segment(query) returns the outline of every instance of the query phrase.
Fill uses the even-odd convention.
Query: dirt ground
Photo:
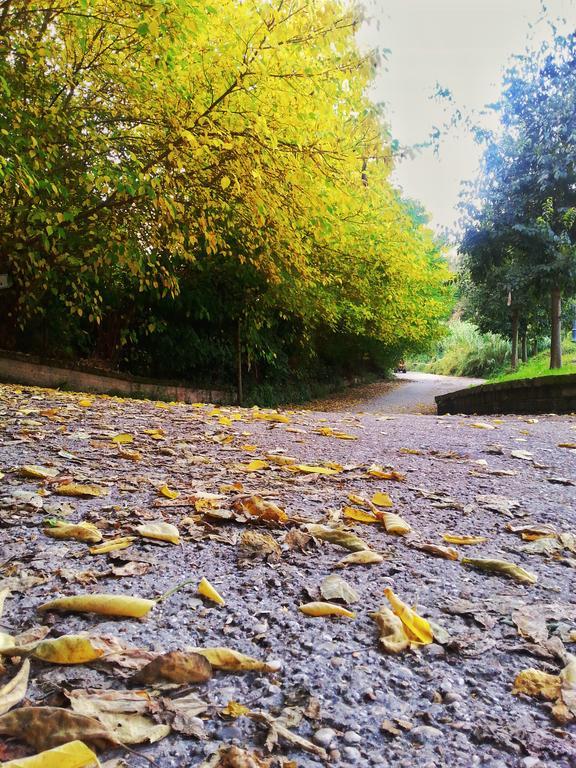
[[[5,652],[0,691],[20,671],[24,655],[31,656],[31,674],[24,696],[0,722],[0,761],[41,751],[26,743],[41,720],[28,720],[30,705],[92,713],[136,752],[99,749],[104,766],[144,766],[143,754],[160,767],[218,766],[222,768],[388,766],[396,768],[543,768],[576,765],[576,675],[570,664],[576,645],[575,565],[576,417],[564,416],[486,418],[248,410],[130,400],[0,385],[0,590],[9,589],[0,625],[0,648],[28,646],[19,654]],[[136,670],[165,652],[226,647],[260,661],[261,671],[228,672],[214,656],[212,678],[196,684],[135,677]],[[101,593],[155,599],[187,579],[190,583],[152,607],[143,619],[37,609],[55,598]],[[86,663],[66,664],[39,659],[38,640],[81,633],[102,656]],[[427,620],[421,625],[397,608],[395,631],[405,647],[394,653],[382,645],[372,613],[389,604],[385,588]],[[50,537],[60,521],[93,523],[104,542],[134,535],[127,548],[93,555],[88,542]],[[352,611],[356,616],[307,616],[298,606],[327,599],[326,577],[336,574],[347,582],[329,602]],[[149,525],[167,522],[177,527],[178,544],[150,539]],[[366,546],[378,562],[339,567],[339,561]],[[546,674],[547,687],[523,685],[518,675],[530,667]],[[486,559],[513,562],[525,571],[494,572],[480,569]],[[220,606],[196,591],[204,576],[226,602]],[[412,529],[404,535],[393,535],[389,513],[397,513]],[[485,537],[473,545],[447,542],[442,534]],[[82,727],[67,731],[82,739]]]

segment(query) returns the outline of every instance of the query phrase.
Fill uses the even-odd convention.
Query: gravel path
[[[192,708],[181,687],[147,686],[146,722],[171,723],[172,733],[152,745],[133,746],[162,768],[190,766],[316,768],[327,761],[311,748],[324,749],[330,765],[407,768],[539,768],[576,766],[574,719],[552,714],[553,701],[511,692],[517,674],[530,667],[558,676],[576,647],[576,611],[573,592],[576,540],[563,534],[574,530],[576,466],[573,446],[576,442],[576,418],[567,416],[478,418],[293,411],[282,413],[125,400],[0,385],[0,523],[2,530],[0,589],[9,588],[0,632],[40,636],[38,626],[49,627],[49,637],[81,632],[114,638],[115,652],[91,663],[65,666],[34,660],[25,703],[63,707],[83,691],[136,691],[128,676],[152,654],[222,645],[271,664],[268,673],[215,671],[209,682],[184,688],[205,703]],[[186,578],[194,581],[140,619],[36,611],[39,605],[56,597],[92,593],[111,593],[156,598]],[[393,655],[383,651],[371,613],[387,603],[383,590],[387,587],[433,625],[434,641]],[[504,559],[537,576],[537,584],[523,583],[430,554],[422,545],[447,546],[442,533],[487,537],[474,546],[449,545],[462,557]],[[46,517],[95,523],[105,540],[135,534],[131,547],[100,555],[89,554],[87,543],[51,539],[41,531]],[[297,606],[320,599],[320,583],[331,574],[339,574],[358,594],[354,618],[304,616]],[[308,521],[356,534],[384,557],[378,564],[334,568],[349,551],[335,544],[311,538],[305,529]],[[377,491],[390,494],[393,508],[413,529],[407,536],[389,535],[382,524],[355,523],[343,516],[350,505],[370,513],[369,501]],[[291,518],[285,523],[265,522],[241,509],[255,493],[278,505]],[[182,539],[178,545],[141,538],[135,528],[158,520],[177,525]],[[64,482],[94,484],[108,492],[99,499],[61,496]],[[0,737],[0,761],[33,752],[20,741]],[[196,594],[196,584],[205,576],[227,601],[220,607]],[[552,526],[551,538],[525,542],[518,528]],[[103,759],[123,756],[126,763],[106,762],[107,767],[143,765],[138,755],[109,751]],[[42,480],[23,476],[23,465],[39,465],[57,476]],[[238,745],[249,757],[214,757],[224,745]],[[235,718],[221,711],[232,700],[251,710]],[[0,687],[13,677],[19,664],[8,659]],[[264,744],[271,721],[278,725],[268,741],[272,758]],[[377,476],[392,468],[400,474],[395,480]]]

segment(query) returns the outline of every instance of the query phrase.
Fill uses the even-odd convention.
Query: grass
[[[516,371],[509,371],[501,374],[490,379],[488,383],[495,383],[521,379],[535,378],[552,375],[576,374],[576,344],[567,337],[564,341],[562,346],[563,354],[563,368],[550,370],[549,365],[549,351],[547,350],[540,353],[529,360],[525,363],[521,363]]]

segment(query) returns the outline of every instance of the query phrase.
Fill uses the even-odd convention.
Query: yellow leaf
[[[143,432],[149,435],[152,439],[157,440],[163,440],[165,436],[165,432],[160,427],[155,429],[144,429]]]
[[[529,668],[520,672],[515,678],[512,693],[517,694],[522,693],[534,697],[540,696],[545,699],[554,700],[560,696],[561,682],[559,675],[552,675],[533,668]]]
[[[411,532],[411,527],[403,518],[396,514],[382,511],[378,511],[377,516],[381,518],[387,532],[392,534],[401,535],[405,535]]]
[[[132,617],[139,618],[146,615],[156,605],[156,601],[137,597],[122,595],[97,593],[58,598],[38,606],[38,612],[54,611],[71,612],[90,612],[103,615]]]
[[[355,618],[356,614],[340,605],[318,601],[300,605],[299,610],[304,614],[315,617],[332,616],[344,616],[350,618]]]
[[[262,460],[256,459],[246,464],[238,464],[237,468],[247,472],[253,472],[265,469],[269,467],[268,463]]]
[[[384,561],[384,557],[380,554],[371,550],[363,550],[359,551],[353,552],[343,558],[335,564],[335,568],[343,568],[349,565],[364,565],[380,563]]]
[[[68,483],[60,485],[55,488],[55,492],[60,495],[68,496],[87,497],[101,497],[106,495],[110,492],[106,489],[95,485]]]
[[[343,515],[345,518],[353,520],[358,522],[369,523],[378,523],[381,521],[371,513],[351,507],[346,506],[343,511]]]
[[[30,669],[30,663],[27,658],[23,663],[20,669],[13,678],[0,689],[0,715],[4,714],[14,707],[23,700],[26,695]]]
[[[92,406],[93,402],[93,400],[86,398],[79,400],[78,403],[79,406],[87,408]]]
[[[218,421],[221,425],[226,426],[231,426],[232,422],[230,418],[226,416],[221,416]]]
[[[228,717],[237,718],[241,716],[250,714],[251,710],[247,707],[231,699],[224,708],[220,710],[220,713]]]
[[[223,176],[220,182],[220,183],[222,190],[225,190],[230,186],[231,182],[229,177],[227,176]]]
[[[139,461],[142,459],[142,455],[139,451],[119,448],[118,455],[122,458],[128,459],[134,461]]]
[[[410,455],[422,455],[423,453],[422,451],[418,449],[408,448],[400,448],[398,452],[403,454]]]
[[[323,436],[332,437],[345,440],[357,440],[359,437],[336,430],[330,427],[321,427],[317,430],[317,433]]]
[[[558,447],[572,449],[576,449],[576,443],[569,443],[565,442],[567,443],[562,443],[558,444]]]
[[[440,546],[429,543],[423,543],[421,544],[413,544],[413,546],[420,550],[435,556],[450,560],[459,560],[459,553],[452,548]]]
[[[225,601],[223,598],[210,583],[204,576],[200,582],[198,587],[197,592],[204,597],[220,605],[225,605]]]
[[[355,552],[363,550],[369,550],[370,548],[368,544],[355,534],[342,529],[332,528],[319,524],[311,524],[304,525],[304,529],[314,537],[338,545]]]
[[[348,496],[349,501],[350,501],[354,504],[355,504],[363,506],[368,506],[369,502],[365,499],[362,497],[352,493],[349,493]]]
[[[473,423],[469,426],[479,429],[490,430],[494,430],[496,427],[491,424],[486,423],[482,422],[476,422],[478,423]]]
[[[290,464],[285,468],[291,471],[304,473],[309,474],[333,475],[338,473],[338,470],[323,466],[318,466],[299,464]]]
[[[110,552],[127,548],[132,545],[136,537],[132,536],[127,536],[125,537],[120,537],[106,541],[98,546],[90,547],[89,551],[92,555],[103,554]]]
[[[386,470],[376,465],[372,465],[367,471],[368,475],[375,478],[399,481],[406,481],[406,476],[398,471],[392,470]]]
[[[36,479],[48,479],[56,477],[59,473],[59,470],[54,468],[48,468],[36,465],[26,465],[19,468],[18,473],[20,475]]]
[[[297,463],[297,459],[293,457],[282,455],[266,454],[265,457],[269,462],[281,466],[292,465]]]
[[[492,572],[505,575],[521,583],[535,584],[539,578],[534,574],[527,571],[515,564],[507,561],[494,559],[478,559],[462,558],[462,564],[467,564],[484,571]]]
[[[74,524],[57,521],[55,525],[43,528],[43,533],[52,538],[68,540],[76,540],[94,544],[102,541],[102,533],[92,524],[85,522]]]
[[[399,653],[410,647],[410,639],[406,633],[403,623],[399,617],[388,607],[382,606],[378,611],[371,614],[370,615],[376,623],[380,632],[379,640],[386,652],[393,653]]]
[[[32,655],[36,658],[48,663],[59,664],[81,664],[93,661],[101,657],[105,652],[101,649],[94,647],[88,638],[80,635],[65,635],[58,638],[45,640],[41,641],[33,650]]]
[[[487,541],[487,537],[481,536],[472,536],[453,534],[442,534],[442,538],[447,542],[452,544],[461,545],[474,545],[483,543]]]
[[[158,490],[160,494],[169,499],[175,499],[179,497],[179,492],[171,489],[165,484],[161,486]]]
[[[176,545],[180,543],[180,534],[177,528],[172,524],[164,522],[151,522],[137,526],[136,530],[142,537],[171,543]]]
[[[393,501],[387,493],[380,492],[376,492],[372,498],[372,503],[377,506],[382,507],[393,507]]]
[[[262,420],[274,422],[279,423],[289,423],[290,419],[286,416],[281,414],[275,413],[267,413],[256,411],[252,412],[252,418],[255,420]]]
[[[126,433],[121,433],[116,435],[112,438],[112,442],[119,444],[128,444],[133,442],[134,438],[132,434]]]
[[[230,672],[251,671],[255,671],[272,672],[277,670],[276,666],[271,665],[226,647],[210,647],[208,648],[190,648],[189,650],[205,657],[214,668]]]
[[[2,768],[100,768],[100,763],[95,753],[82,742],[75,740],[30,757],[19,758],[2,764]]]
[[[240,449],[245,451],[248,452],[253,452],[257,450],[257,446],[248,444],[243,444],[245,445],[240,446]]]
[[[383,591],[391,605],[394,612],[403,623],[406,633],[411,641],[421,644],[428,644],[432,643],[434,638],[432,629],[428,621],[418,615],[412,609],[396,596],[391,588],[387,588]]]
[[[257,494],[253,496],[239,499],[233,505],[235,510],[247,513],[262,520],[282,523],[287,522],[289,518],[285,511],[272,502],[266,500]]]

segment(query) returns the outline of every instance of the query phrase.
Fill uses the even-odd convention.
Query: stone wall
[[[576,412],[576,374],[546,376],[538,378],[516,380],[492,384],[484,384],[435,397],[438,414],[504,414],[508,413],[519,414],[535,414],[550,413],[563,414]]]
[[[140,377],[95,369],[86,366],[68,367],[54,360],[44,360],[28,355],[0,351],[0,382],[64,389],[82,392],[90,392],[169,401],[191,402],[204,402],[224,404],[231,404],[236,400],[232,391],[198,389],[184,382],[150,380]]]

